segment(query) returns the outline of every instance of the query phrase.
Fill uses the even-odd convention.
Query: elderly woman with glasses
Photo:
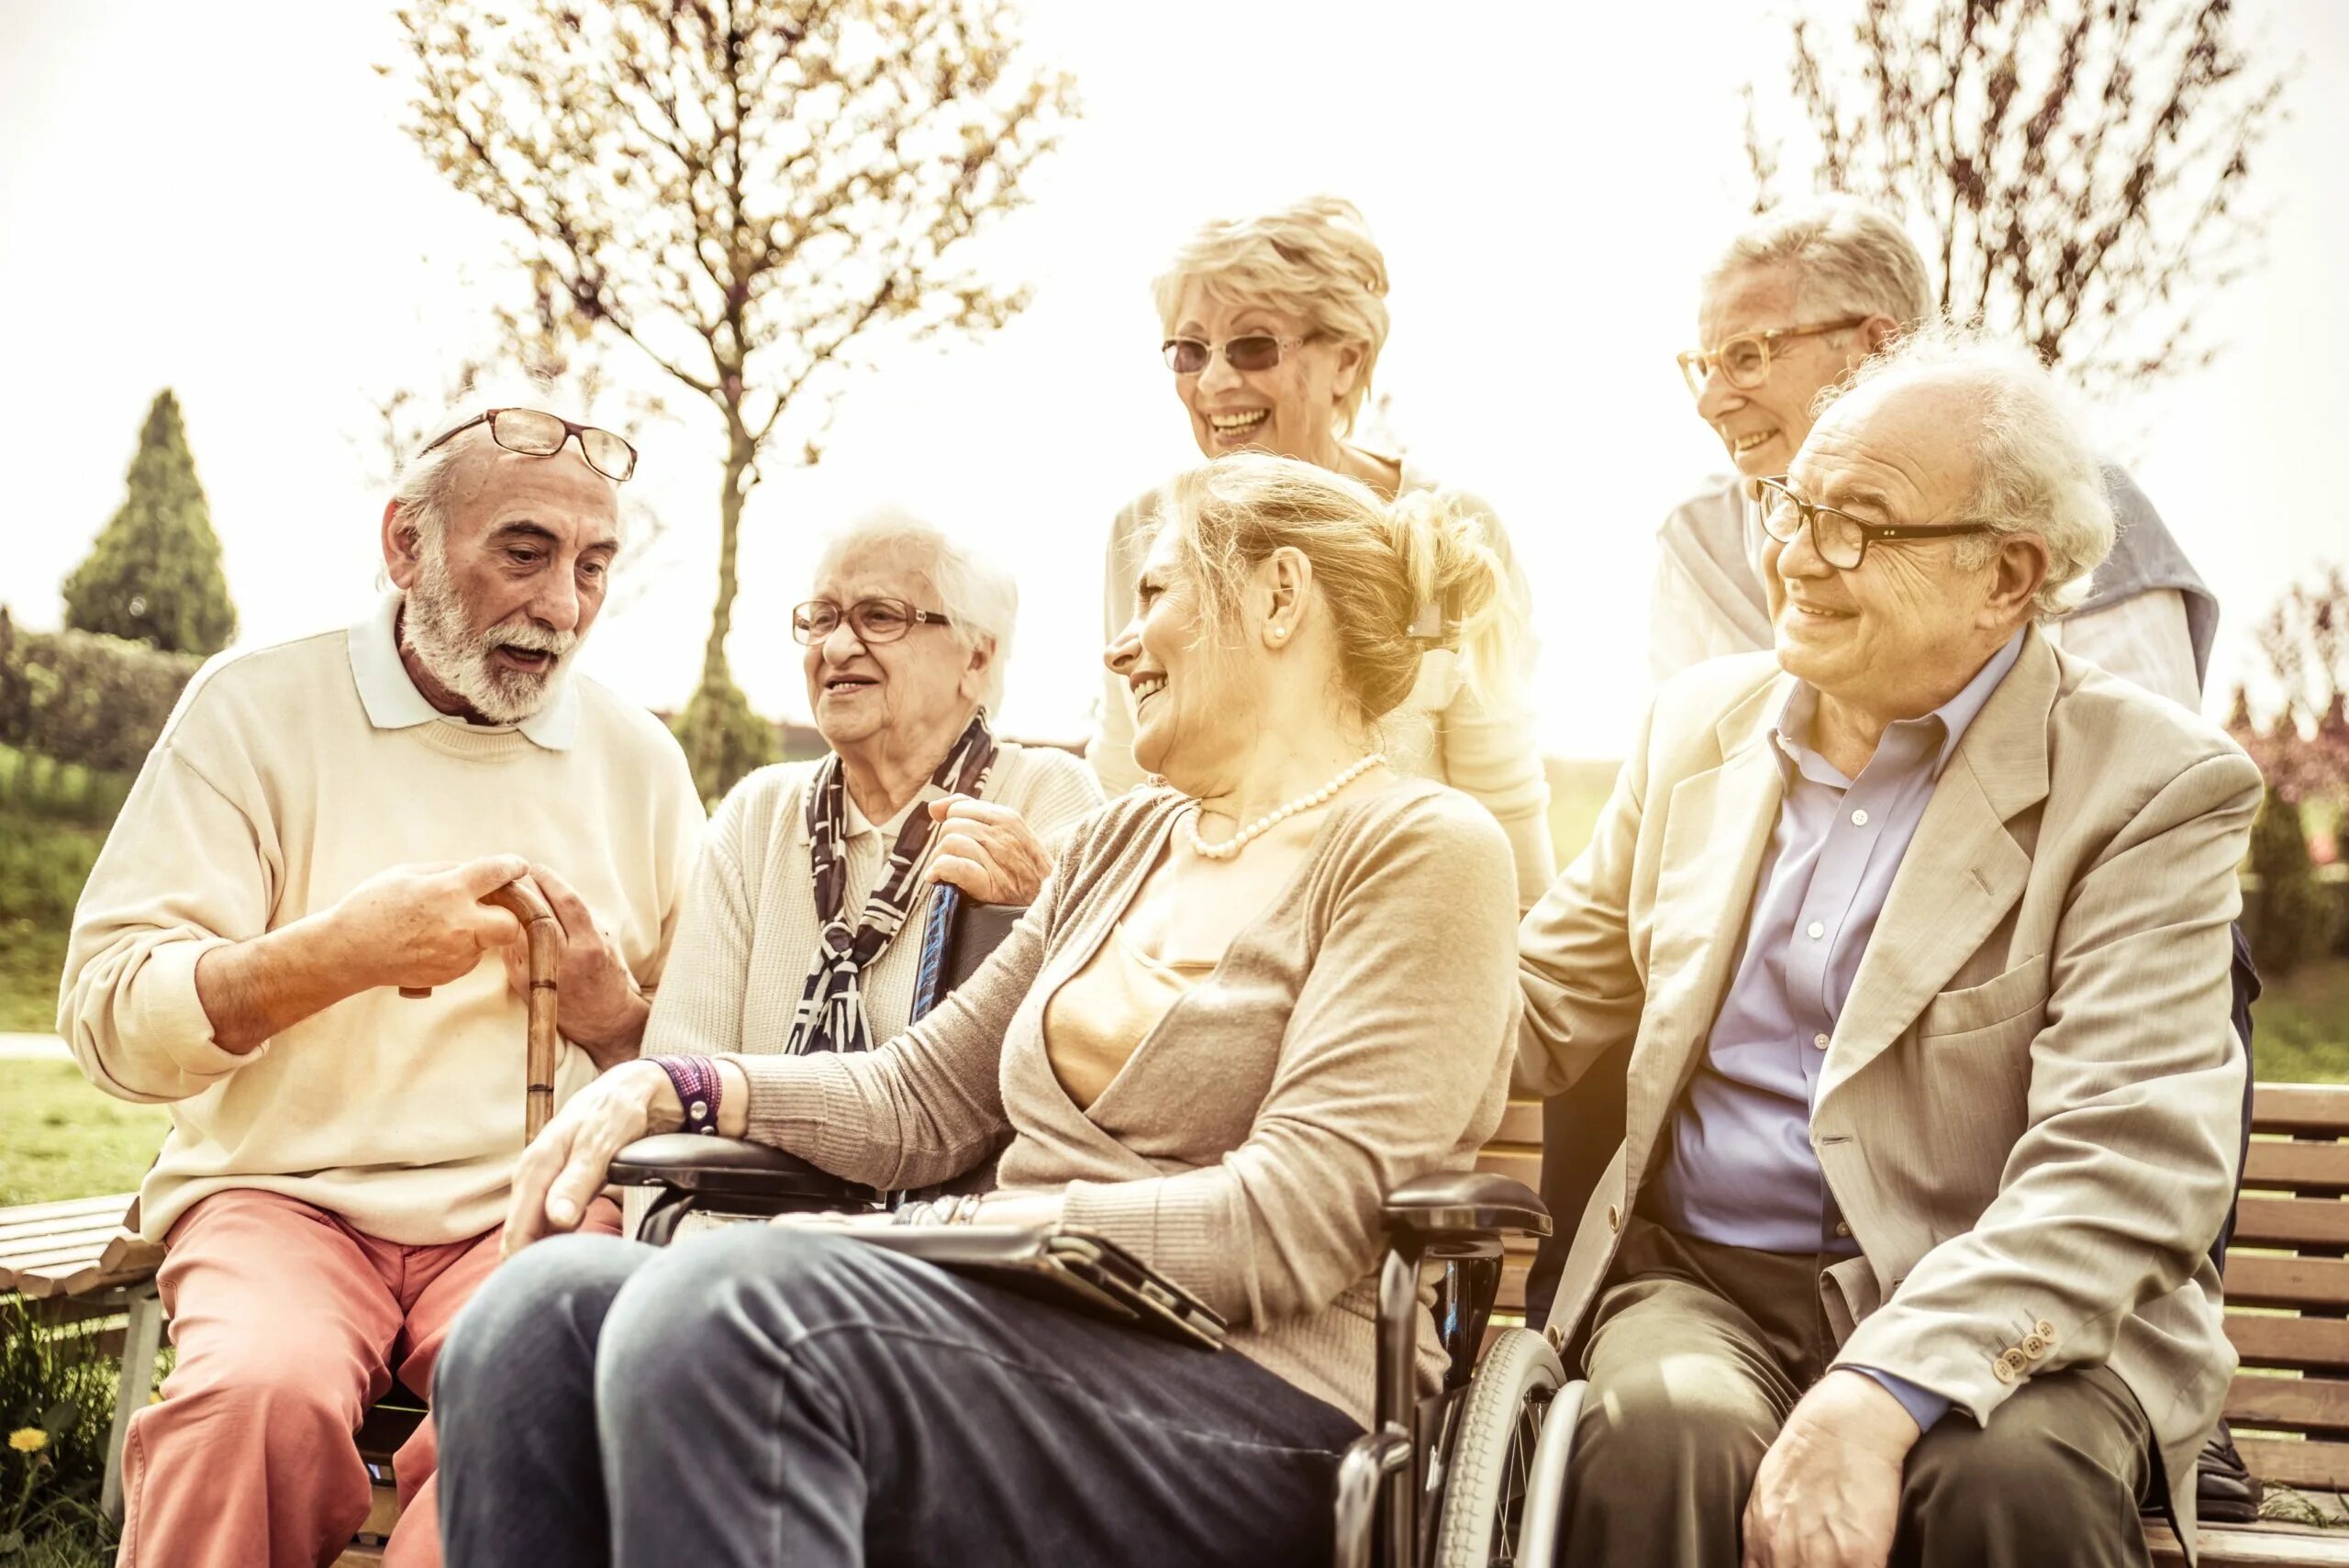
[[[451,1563],[957,1562],[1309,1563],[1329,1558],[1337,1458],[1372,1412],[1381,1198],[1401,1181],[1470,1165],[1504,1110],[1520,1000],[1509,846],[1487,812],[1449,787],[1402,775],[1382,751],[1381,722],[1409,695],[1431,644],[1461,656],[1464,681],[1506,665],[1512,628],[1505,570],[1482,531],[1421,494],[1390,506],[1367,486],[1301,462],[1243,453],[1177,479],[1105,662],[1137,700],[1136,755],[1166,786],[1130,792],[1078,827],[1030,912],[972,980],[906,1033],[868,1053],[718,1057],[716,1125],[884,1189],[941,1182],[1002,1148],[996,1191],[927,1219],[1063,1227],[1112,1241],[1229,1320],[1225,1352],[1213,1354],[873,1246],[839,1227],[739,1226],[662,1250],[590,1235],[530,1245],[505,1266],[450,1342],[439,1385],[445,1517]],[[526,1156],[508,1236],[568,1229],[627,1139],[679,1127],[688,1111],[662,1069],[640,1062],[605,1075]],[[1432,1392],[1444,1365],[1431,1316],[1422,1320],[1420,1385]]]
[[[908,1021],[918,966],[919,932],[937,883],[952,883],[984,903],[1028,904],[1050,863],[1041,843],[1101,803],[1097,785],[1074,756],[996,739],[987,714],[1000,703],[1018,602],[1012,580],[925,523],[888,510],[861,518],[829,544],[818,564],[811,597],[792,611],[816,726],[831,750],[821,762],[761,768],[737,784],[715,815],[645,1034],[645,1055],[862,1051],[898,1034]]]
[[[1530,695],[1534,658],[1530,587],[1512,558],[1508,536],[1489,506],[1443,484],[1408,461],[1362,445],[1353,435],[1388,331],[1386,262],[1353,203],[1322,195],[1250,219],[1208,222],[1152,285],[1164,334],[1163,351],[1197,448],[1208,458],[1247,450],[1298,459],[1362,483],[1385,500],[1427,491],[1475,523],[1501,562],[1517,622],[1529,629],[1509,652],[1511,689]],[[1548,823],[1546,778],[1526,707],[1502,707],[1462,681],[1453,654],[1430,651],[1408,697],[1381,722],[1380,740],[1397,771],[1453,784],[1486,807],[1508,835],[1520,908],[1540,898],[1556,870]],[[1163,509],[1163,494],[1152,490],[1118,514],[1106,551],[1105,635],[1113,635],[1126,614],[1126,598]],[[1145,773],[1133,756],[1134,718],[1122,681],[1108,681],[1090,760],[1110,793],[1130,789]]]

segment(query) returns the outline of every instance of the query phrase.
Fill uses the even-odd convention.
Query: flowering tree
[[[502,219],[522,259],[590,331],[631,344],[672,383],[710,406],[723,435],[718,589],[700,684],[689,710],[688,750],[706,794],[720,787],[726,716],[740,705],[726,663],[742,509],[770,453],[813,464],[841,391],[885,344],[947,331],[986,332],[1022,308],[1026,293],[988,284],[966,263],[968,241],[1026,201],[1025,180],[1075,108],[1071,80],[1026,58],[1017,11],[1001,0],[415,0],[397,13],[414,71],[410,132],[449,181]]]
[[[1860,0],[1847,44],[1799,13],[1793,24],[1788,80],[1806,135],[1811,184],[1874,200],[1932,230],[1944,313],[2010,331],[2096,395],[2209,361],[2193,331],[2196,306],[2243,273],[2255,257],[2261,222],[2243,200],[2253,160],[2276,119],[2284,79],[2255,69],[2236,34],[2232,0]],[[1746,147],[1759,211],[1775,200],[1782,161],[1748,86]]]

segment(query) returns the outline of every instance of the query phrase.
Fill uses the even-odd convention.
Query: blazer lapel
[[[2047,795],[2046,726],[2059,676],[2053,651],[2033,627],[2013,668],[1976,717],[1946,765],[1892,884],[1834,1031],[1814,1104],[1822,1103],[1892,1043],[1984,942],[2025,889],[2032,860],[2004,825]]]
[[[1758,874],[1784,794],[1784,776],[1768,737],[1790,684],[1783,677],[1762,687],[1717,726],[1724,758],[1718,767],[1685,777],[1671,790],[1650,933],[1646,1016],[1627,1081],[1628,1173],[1636,1187],[1668,1110],[1700,1054],[1729,981]]]

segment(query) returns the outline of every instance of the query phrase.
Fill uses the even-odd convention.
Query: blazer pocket
[[[1914,1033],[1921,1040],[1970,1033],[2009,1021],[2041,1008],[2049,995],[2049,977],[2045,955],[2038,955],[1981,984],[1940,993],[1920,1015]]]

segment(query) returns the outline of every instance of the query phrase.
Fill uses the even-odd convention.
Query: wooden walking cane
[[[528,881],[517,880],[489,893],[481,901],[510,911],[524,925],[528,947],[527,967],[529,988],[527,1002],[525,1143],[534,1140],[552,1116],[557,1039],[558,977],[564,930],[542,895]],[[400,995],[414,998],[430,995],[429,988],[401,987]]]

